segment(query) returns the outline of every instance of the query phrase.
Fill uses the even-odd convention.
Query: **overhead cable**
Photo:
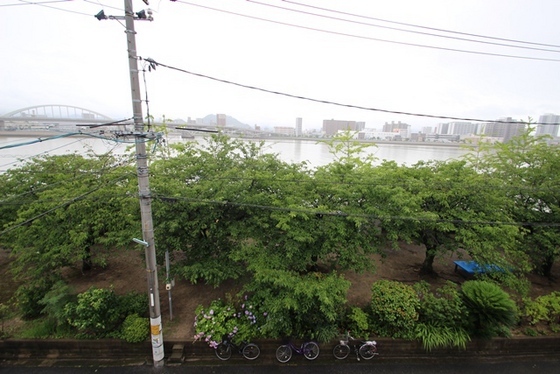
[[[357,213],[347,213],[339,210],[335,211],[328,211],[324,210],[274,206],[245,203],[239,203],[223,200],[210,200],[194,198],[176,197],[169,197],[155,194],[154,198],[167,203],[172,203],[180,200],[189,203],[197,203],[211,205],[231,206],[251,208],[274,211],[293,212],[298,213],[327,216],[342,217],[352,217],[383,220],[416,221],[423,222],[449,223],[471,225],[498,225],[532,227],[560,227],[560,223],[552,222],[525,222],[503,221],[480,221],[456,219],[401,216],[384,216],[375,214]]]
[[[113,181],[109,181],[105,183],[100,185],[93,189],[71,199],[61,204],[54,207],[35,216],[17,224],[4,230],[0,232],[0,236],[10,232],[20,227],[30,224],[36,220],[41,218],[54,211],[72,204],[99,190],[100,189],[110,182],[112,183],[116,182],[125,178],[125,176],[122,176]]]
[[[35,5],[56,10],[62,11],[70,13],[82,15],[86,16],[91,17],[91,14],[75,11],[70,10],[56,7],[55,6],[47,5],[45,4],[52,2],[63,2],[74,1],[72,0],[48,1],[42,2],[30,1],[20,0],[20,1],[25,4],[16,4],[0,5],[1,6],[23,5]]]
[[[560,53],[560,50],[555,50],[543,48],[509,44],[472,39],[454,36],[444,35],[427,32],[424,32],[393,27],[357,21],[336,17],[289,8],[253,0],[247,0],[245,1],[264,6],[273,7],[278,9],[310,15],[316,17],[324,18],[356,24],[380,28],[403,32],[449,39],[477,43],[500,46],[514,48],[533,50],[556,53]]]
[[[18,3],[6,4],[1,4],[0,7],[16,6],[31,5],[41,5],[53,3],[69,2],[74,0],[55,0],[35,1],[31,1],[19,0],[19,2]]]
[[[363,110],[378,112],[395,114],[419,117],[423,117],[461,121],[492,123],[520,124],[523,122],[514,121],[493,120],[450,116],[427,114],[398,111],[377,108],[346,104],[325,100],[316,99],[308,97],[281,92],[258,87],[239,83],[213,77],[203,74],[194,72],[160,63],[150,58],[145,59],[159,66],[184,73],[219,82],[268,93],[289,97],[297,99],[310,101],[325,104],[345,107]],[[532,125],[554,125],[556,124],[533,122]],[[138,58],[143,59],[140,56]]]
[[[480,55],[499,57],[515,58],[516,59],[544,61],[553,62],[560,62],[560,59],[525,56],[476,51],[453,48],[442,47],[424,44],[413,43],[396,41],[387,39],[376,38],[360,35],[339,32],[311,27],[259,17],[211,7],[180,0],[175,2],[198,7],[199,7],[211,10],[266,22],[308,30],[342,36],[387,43],[409,46],[432,49]]]
[[[311,5],[287,0],[280,0],[284,2],[320,10],[335,13],[353,16],[356,17],[384,22],[394,24],[424,29],[435,31],[480,38],[503,41],[532,45],[560,48],[560,45],[542,43],[518,40],[484,35],[464,32],[443,29],[408,23],[401,22],[366,16],[353,13],[350,13]]]

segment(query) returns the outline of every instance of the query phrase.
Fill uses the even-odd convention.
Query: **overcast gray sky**
[[[560,1],[556,0],[296,0],[292,1],[270,0],[251,1],[241,0],[150,0],[154,22],[135,21],[138,55],[175,68],[241,84],[292,95],[390,112],[341,107],[248,89],[162,67],[145,74],[146,87],[141,74],[142,97],[148,94],[150,114],[158,118],[195,118],[222,112],[248,124],[294,126],[296,117],[303,117],[304,128],[320,128],[323,119],[365,121],[369,128],[379,128],[387,121],[404,121],[418,128],[450,120],[396,114],[391,111],[464,118],[493,119],[508,116],[525,120],[546,113],[560,113],[560,33],[558,29]],[[83,107],[118,119],[132,117],[132,109],[124,21],[110,20],[99,21],[93,16],[103,9],[106,15],[124,16],[124,2],[120,0],[64,1],[42,0],[0,0],[0,115],[29,106],[55,104]],[[140,0],[132,0],[135,12],[149,8]]]

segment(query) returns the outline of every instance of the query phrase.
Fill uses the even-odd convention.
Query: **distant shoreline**
[[[419,146],[455,147],[460,147],[463,145],[469,145],[464,143],[446,142],[427,142],[405,141],[398,141],[376,140],[368,139],[366,140],[362,139],[358,142],[380,144],[410,145]],[[31,131],[23,130],[0,130],[0,137],[48,137],[66,134],[65,132],[59,131],[50,131],[46,130],[42,131],[35,130]],[[326,142],[330,141],[330,138],[300,137],[281,137],[261,136],[259,137],[256,136],[252,137],[235,137],[240,139],[258,141],[262,140],[273,141],[284,141],[282,140],[290,141],[299,140],[303,141]],[[86,134],[76,134],[75,137],[86,137]],[[471,144],[468,146],[476,146]]]
[[[359,139],[355,140],[362,143],[383,144],[407,145],[430,146],[455,147],[459,147],[467,145],[470,146],[476,146],[473,144],[450,142],[427,142],[405,141],[374,140],[372,139]],[[327,142],[333,139],[329,138],[303,137],[276,137],[262,136],[260,137],[255,136],[251,137],[236,137],[246,140],[253,140],[257,141],[261,140],[265,141],[279,141],[286,140],[290,141],[295,140],[307,141],[322,142]]]

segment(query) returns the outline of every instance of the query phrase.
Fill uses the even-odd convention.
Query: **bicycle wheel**
[[[258,346],[253,343],[249,343],[243,348],[242,352],[243,356],[248,360],[253,360],[260,356],[260,350]]]
[[[231,351],[231,346],[223,343],[219,343],[215,350],[216,356],[221,360],[228,360],[231,356],[232,352]]]
[[[363,359],[368,360],[372,358],[376,355],[377,349],[376,345],[370,344],[363,344],[359,349],[359,354]]]
[[[317,343],[313,342],[308,342],[304,345],[303,349],[304,355],[308,360],[313,360],[317,358],[319,354],[319,347]]]
[[[279,362],[284,363],[288,362],[291,359],[292,355],[292,351],[289,345],[282,345],[277,348],[276,353],[276,357]]]
[[[344,359],[349,355],[350,351],[350,347],[346,345],[341,344],[337,344],[333,349],[333,354],[335,358],[340,359]]]

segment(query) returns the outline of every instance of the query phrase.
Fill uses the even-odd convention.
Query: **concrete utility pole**
[[[149,186],[148,163],[145,142],[148,134],[144,133],[144,128],[139,81],[136,44],[132,0],[124,0],[127,43],[134,124],[135,128],[137,168],[143,239],[146,244],[145,250],[149,298],[150,327],[154,367],[163,366],[164,353],[158,281],[151,204],[151,195]]]

